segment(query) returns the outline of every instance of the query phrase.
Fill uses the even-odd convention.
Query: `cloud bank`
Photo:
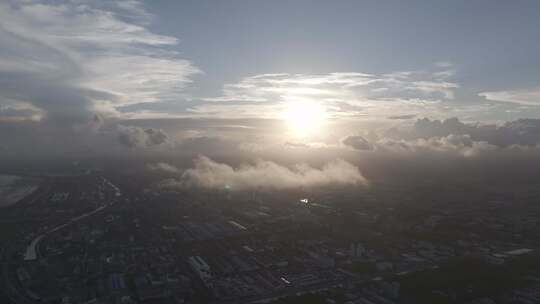
[[[469,135],[473,141],[484,141],[494,145],[502,147],[516,145],[534,146],[540,144],[540,119],[521,119],[507,122],[501,125],[487,124],[469,124],[462,122],[457,118],[452,118],[444,120],[432,120],[426,118],[417,120],[411,131],[389,133],[390,136],[396,136],[407,139],[416,138],[442,137],[450,135]]]
[[[222,189],[229,188],[233,190],[268,189],[278,190],[285,189],[306,188],[333,185],[347,185],[352,186],[367,185],[367,181],[357,167],[343,160],[339,159],[329,162],[319,169],[303,164],[297,165],[293,168],[289,168],[270,161],[259,160],[252,164],[244,164],[236,168],[224,163],[220,163],[204,156],[199,156],[194,162],[194,168],[185,170],[179,179],[166,181],[161,185],[168,188],[181,187],[199,187],[213,189]]]
[[[456,118],[451,118],[444,120],[433,120],[425,118],[417,120],[411,128],[391,128],[378,134],[373,138],[369,140],[360,135],[353,135],[345,137],[341,142],[344,146],[357,150],[385,152],[406,152],[410,153],[417,152],[456,152],[464,156],[476,156],[482,152],[491,151],[535,149],[540,146],[540,119],[520,119],[499,125],[489,124],[465,123]]]

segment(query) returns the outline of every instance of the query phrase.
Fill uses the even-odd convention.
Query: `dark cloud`
[[[389,116],[388,119],[395,120],[406,120],[415,118],[418,115],[414,114],[409,114],[411,115],[403,115]]]
[[[349,136],[342,140],[342,143],[347,146],[351,147],[357,150],[372,150],[373,148],[372,144],[366,139],[361,136],[358,135],[354,136]]]
[[[46,115],[47,120],[68,125],[85,121],[94,116],[94,112],[92,100],[97,99],[101,99],[114,100],[114,95],[96,90],[79,87],[67,81],[52,80],[28,73],[0,72],[0,82],[1,94],[0,99],[6,101],[11,100],[21,102],[28,102],[38,109],[43,110]]]

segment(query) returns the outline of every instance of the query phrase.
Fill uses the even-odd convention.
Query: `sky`
[[[540,143],[540,3],[536,1],[307,1],[165,1],[5,0],[0,3],[0,87],[0,155],[11,158],[48,156],[52,157],[139,154],[217,154],[270,156],[288,154],[336,156],[353,151],[360,153],[449,153],[469,157],[498,150],[529,151]],[[195,165],[213,160],[202,158]]]

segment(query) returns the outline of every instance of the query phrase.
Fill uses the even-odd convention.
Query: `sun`
[[[316,135],[322,128],[326,121],[326,109],[318,103],[314,102],[309,102],[302,101],[298,102],[287,102],[283,115],[283,118],[287,125],[293,136],[298,137],[306,137]]]

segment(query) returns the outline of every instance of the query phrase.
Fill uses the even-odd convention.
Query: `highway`
[[[16,279],[14,274],[10,273],[10,269],[11,263],[10,259],[14,257],[18,251],[18,246],[4,247],[2,253],[3,260],[1,265],[2,269],[2,278],[4,287],[4,292],[13,304],[35,304],[36,302],[28,297],[27,292],[22,291],[18,281],[14,282]],[[53,233],[70,226],[75,223],[98,213],[113,205],[114,201],[109,202],[89,212],[74,217],[62,224],[56,226],[46,231],[35,237],[27,247],[24,256],[24,261],[30,261],[39,259],[39,242],[47,235]],[[108,181],[107,182],[115,192],[117,198],[120,192],[118,188]]]

